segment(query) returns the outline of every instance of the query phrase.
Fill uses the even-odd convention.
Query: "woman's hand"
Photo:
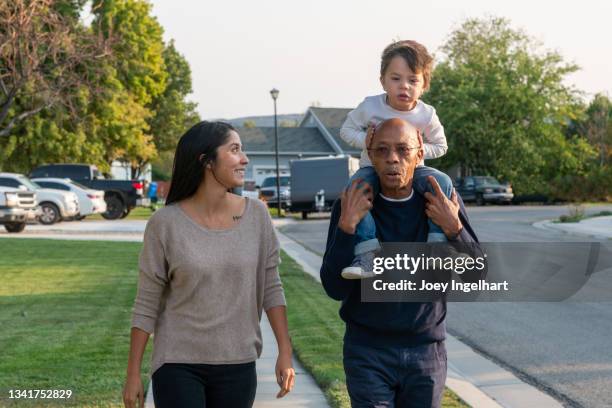
[[[294,384],[295,380],[295,373],[294,369],[292,365],[292,358],[291,353],[280,353],[277,359],[275,370],[278,385],[281,388],[276,397],[277,398],[282,398],[293,389]]]
[[[123,392],[123,396],[124,406],[127,408],[144,408],[144,389],[141,378],[139,373],[132,375],[128,375],[124,388]]]

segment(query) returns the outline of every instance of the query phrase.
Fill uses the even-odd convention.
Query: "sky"
[[[153,13],[164,28],[164,40],[174,39],[177,49],[187,58],[192,70],[193,93],[189,98],[198,103],[198,109],[203,119],[229,118],[273,114],[273,102],[269,92],[273,88],[279,89],[278,114],[303,113],[314,101],[325,107],[354,107],[366,96],[383,92],[379,83],[380,52],[395,39],[413,39],[423,43],[434,55],[441,56],[439,48],[449,36],[465,19],[495,16],[509,18],[512,27],[521,29],[543,44],[544,49],[559,51],[566,61],[578,64],[582,69],[568,77],[567,83],[583,91],[587,100],[598,92],[612,93],[612,0],[584,0],[577,2],[542,0],[452,0],[412,1],[380,0],[376,1],[316,0],[305,1],[281,0],[244,1],[150,0],[153,5]]]

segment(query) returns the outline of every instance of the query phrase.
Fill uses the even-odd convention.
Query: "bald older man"
[[[355,228],[369,210],[375,221],[378,239],[382,242],[427,242],[428,217],[441,227],[450,242],[478,243],[477,238],[469,224],[461,201],[454,192],[451,201],[444,195],[433,178],[429,179],[437,194],[426,193],[425,198],[412,189],[414,169],[423,157],[422,142],[415,128],[401,119],[390,119],[379,125],[372,139],[368,152],[380,181],[380,194],[375,198],[366,184],[354,182],[333,206],[326,249],[320,274],[323,286],[330,297],[342,301],[340,315],[346,324],[344,343],[344,367],[352,407],[439,407],[446,378],[446,352],[444,344],[445,335],[446,299],[425,303],[392,302],[382,303],[361,303],[360,281],[343,279],[340,272],[352,262],[355,243]]]

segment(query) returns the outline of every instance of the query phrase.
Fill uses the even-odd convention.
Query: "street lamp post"
[[[277,208],[277,215],[280,219],[281,215],[281,207],[280,184],[279,157],[279,148],[277,118],[277,108],[276,101],[279,94],[279,89],[273,88],[270,93],[274,102],[274,123],[275,145],[275,150],[276,172],[276,186]]]

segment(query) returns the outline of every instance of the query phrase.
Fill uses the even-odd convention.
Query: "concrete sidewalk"
[[[612,239],[612,216],[602,216],[600,217],[588,218],[576,223],[559,223],[552,220],[540,221],[533,224],[533,227],[547,230],[560,231],[566,233],[589,237],[602,240]]]
[[[471,406],[477,408],[512,407],[554,408],[563,407],[561,403],[534,387],[520,380],[513,374],[480,355],[451,335],[447,335],[448,373],[446,385]],[[277,231],[283,250],[301,265],[305,272],[311,275],[320,282],[319,271],[322,261],[320,256],[304,248],[300,244],[283,234]]]

